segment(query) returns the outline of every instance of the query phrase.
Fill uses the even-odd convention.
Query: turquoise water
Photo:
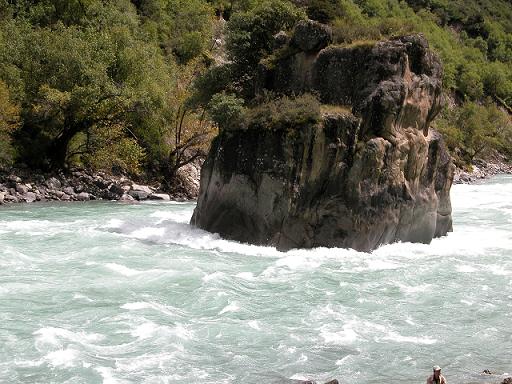
[[[503,375],[512,371],[512,177],[502,176],[480,185],[459,185],[452,188],[455,232],[428,245],[402,243],[385,246],[370,254],[340,249],[315,249],[281,253],[272,248],[242,245],[188,226],[194,203],[149,203],[130,205],[115,202],[19,205],[0,208],[0,383],[282,383],[289,379],[333,379],[361,384],[391,381],[402,383],[423,383],[434,363],[442,366],[449,383],[470,383],[499,382],[504,376],[485,377],[479,374],[484,368]]]

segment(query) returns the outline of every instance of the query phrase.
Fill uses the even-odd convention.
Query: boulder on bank
[[[305,50],[280,59],[262,71],[259,89],[292,95],[304,92],[316,92],[323,103],[339,106],[326,113],[319,124],[308,124],[295,127],[221,131],[213,143],[202,169],[199,199],[191,221],[193,225],[238,241],[276,246],[281,250],[324,246],[352,248],[367,252],[383,244],[400,241],[429,243],[433,237],[445,235],[452,227],[449,193],[453,178],[454,167],[439,134],[428,127],[441,108],[441,86],[442,68],[439,60],[428,48],[428,44],[422,35],[403,37],[375,44],[348,48],[328,46],[313,56]]]
[[[149,194],[149,199],[152,200],[169,201],[170,201],[170,197],[168,194],[160,193],[155,193],[150,195]]]
[[[67,174],[59,173],[48,175],[38,174],[28,169],[23,168],[4,173],[0,172],[0,204],[23,202],[31,203],[37,201],[84,201],[100,199],[128,201],[152,199],[157,200],[168,201],[172,198],[185,199],[196,198],[199,188],[199,162],[185,166],[178,171],[178,177],[175,183],[185,193],[166,190],[161,190],[162,184],[156,183],[151,186],[136,183],[124,176],[108,175],[102,172],[93,173],[89,171],[77,170]],[[171,195],[163,192],[169,192]]]
[[[332,31],[330,27],[324,24],[311,20],[303,20],[298,23],[295,28],[291,40],[291,44],[302,51],[307,52],[317,52],[326,47],[332,42]]]

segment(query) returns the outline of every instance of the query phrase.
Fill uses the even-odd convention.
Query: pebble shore
[[[175,187],[169,190],[157,182],[145,184],[137,183],[125,176],[116,176],[108,175],[102,172],[93,173],[81,170],[72,171],[66,174],[62,173],[48,175],[42,174],[36,174],[21,170],[16,170],[0,173],[0,205],[14,203],[32,203],[42,201],[63,201],[61,202],[100,200],[114,200],[128,202],[134,202],[146,200],[155,200],[168,201],[172,200],[183,201],[196,198],[199,190],[199,178],[200,164],[189,164],[181,169],[176,178]]]

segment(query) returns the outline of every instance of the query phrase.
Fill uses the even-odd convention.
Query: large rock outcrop
[[[246,129],[222,131],[214,141],[201,173],[200,194],[191,224],[228,238],[250,243],[274,245],[281,249],[319,247],[348,247],[364,251],[372,250],[381,244],[404,241],[429,243],[433,237],[445,235],[452,227],[449,192],[455,171],[440,135],[428,127],[441,108],[441,84],[442,68],[438,59],[428,48],[426,40],[420,35],[402,37],[370,45],[350,47],[325,46],[316,42],[328,40],[325,28],[316,34],[308,31],[316,25],[310,23],[299,28],[300,37],[292,36],[289,43],[276,54],[270,66],[268,62],[260,67],[259,88],[290,95],[314,91],[323,103],[338,106],[326,109],[320,124],[312,124],[286,129]],[[317,40],[309,44],[302,40],[305,30]],[[311,51],[314,46],[322,50]]]

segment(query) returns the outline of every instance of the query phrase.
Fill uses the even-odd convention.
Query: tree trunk
[[[55,139],[50,147],[50,153],[48,153],[48,157],[50,161],[50,168],[55,169],[63,169],[67,166],[66,162],[67,158],[69,144],[76,134],[86,129],[87,125],[84,121],[79,124],[74,124],[68,125],[66,129]]]

